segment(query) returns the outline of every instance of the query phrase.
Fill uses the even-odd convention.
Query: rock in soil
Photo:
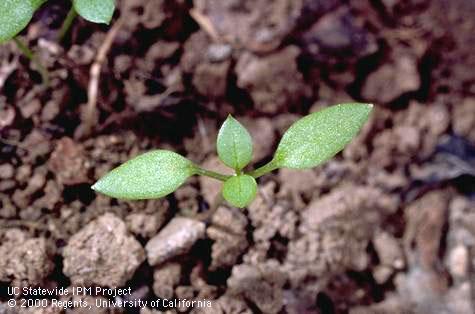
[[[248,221],[246,217],[243,213],[241,209],[233,208],[228,208],[224,206],[220,206],[216,211],[212,217],[211,221],[213,225],[229,231],[234,234],[239,235],[244,235],[246,232],[246,228],[248,224]]]
[[[387,232],[382,231],[375,234],[373,238],[373,243],[381,264],[392,267],[397,269],[401,269],[405,266],[404,255],[401,247],[397,239]]]
[[[165,8],[166,1],[162,0],[154,1],[137,1],[125,1],[121,2],[120,9],[121,13],[128,17],[124,21],[125,27],[131,30],[135,29],[139,25],[143,25],[145,28],[152,29],[159,27],[163,23],[167,16]]]
[[[37,129],[35,129],[30,133],[28,134],[22,143],[23,147],[27,148],[26,153],[22,158],[24,163],[30,163],[34,164],[39,158],[43,158],[50,152],[52,148],[52,144],[44,133]]]
[[[418,70],[418,61],[415,56],[409,53],[402,53],[395,56],[393,60],[389,63],[386,63],[369,75],[365,84],[362,90],[362,96],[366,99],[372,101],[376,101],[380,103],[387,103],[406,93],[415,91],[419,89],[421,83]]]
[[[454,132],[458,135],[466,137],[471,143],[475,145],[475,98],[471,97],[472,98],[466,98],[461,104],[454,107],[454,112],[452,117],[452,121]]]
[[[69,239],[68,243],[63,252],[64,262],[64,266],[63,271],[71,280],[73,284],[97,285],[111,287],[124,285],[126,281],[130,279],[136,270],[145,259],[144,251],[140,243],[135,240],[135,238],[128,234],[125,223],[112,213],[107,213],[90,223]]]
[[[49,160],[49,169],[56,174],[58,181],[62,184],[67,185],[71,185],[88,182],[88,162],[81,144],[73,141],[72,138],[64,137],[58,141],[57,140],[56,146]]]
[[[228,85],[228,78],[230,73],[231,63],[230,57],[233,49],[228,45],[220,45],[212,44],[207,34],[202,30],[191,35],[189,39],[185,42],[185,50],[181,59],[181,68],[187,73],[191,73],[193,77],[192,82],[195,87],[200,94],[207,96],[212,99],[222,98],[226,93]]]
[[[208,57],[207,52],[211,43],[209,36],[203,31],[199,31],[192,34],[184,44],[184,51],[180,61],[180,65],[184,72],[189,73],[193,73],[198,65],[202,63],[211,61]]]
[[[0,167],[0,179],[4,180],[9,179],[10,179],[14,176],[15,172],[15,171],[14,167],[10,164],[1,164]]]
[[[300,53],[300,49],[295,46],[288,46],[280,51],[263,57],[258,56],[247,52],[242,54],[236,64],[237,82],[238,87],[248,90],[254,102],[256,110],[265,113],[275,113],[285,111],[286,106],[294,106],[301,105],[302,100],[310,95],[310,89],[306,86],[302,74],[298,71],[296,58]]]
[[[257,306],[263,313],[277,313],[283,308],[283,293],[282,288],[285,282],[285,276],[279,268],[278,263],[271,259],[259,266],[253,266],[244,264],[233,266],[232,274],[228,281],[228,286],[232,294],[241,294]]]
[[[238,47],[245,46],[248,50],[259,51],[269,51],[277,47],[283,39],[292,29],[303,8],[303,1],[284,0],[274,1],[266,0],[244,1],[195,0],[194,3],[196,9],[207,19],[218,36],[223,38],[228,42]]]
[[[15,109],[11,106],[1,106],[3,107],[1,111],[0,112],[0,128],[5,128],[9,126],[14,122],[16,114],[15,113]]]
[[[357,306],[350,309],[349,313],[352,314],[418,314],[413,311],[408,303],[394,296],[390,296],[382,302],[370,305],[371,306]]]
[[[166,263],[155,269],[153,277],[154,277],[154,281],[153,288],[155,295],[162,298],[169,299],[174,296],[174,291],[175,287],[179,284],[181,277],[181,265],[177,263]]]
[[[23,190],[18,189],[13,193],[12,199],[19,208],[24,209],[29,205],[31,200],[35,198],[36,194],[40,191],[42,191],[45,185],[46,181],[46,169],[43,167],[37,167],[33,175],[29,179],[26,188]]]
[[[193,84],[196,88],[199,93],[213,99],[217,98],[224,97],[227,90],[227,86],[229,70],[231,65],[230,61],[225,61],[218,63],[202,63],[197,66],[193,76]]]
[[[39,285],[50,274],[54,267],[52,259],[54,254],[53,246],[44,238],[28,238],[27,234],[17,229],[12,229],[5,232],[4,237],[0,236],[1,243],[3,243],[0,247],[0,281],[8,282],[12,281],[13,286],[20,286]]]
[[[248,246],[248,242],[245,234],[234,234],[230,233],[225,230],[211,226],[207,230],[207,236],[211,239],[215,241],[212,247],[212,254],[211,252],[212,263],[210,266],[210,270],[215,270],[219,268],[233,266],[237,262],[239,257],[243,254]]]
[[[333,274],[345,269],[362,270],[368,266],[369,259],[366,250],[369,241],[374,231],[374,227],[378,225],[384,217],[395,212],[398,205],[397,199],[385,194],[381,190],[366,186],[359,187],[349,186],[344,186],[334,189],[328,194],[315,200],[303,211],[299,228],[299,236],[294,240],[290,241],[284,266],[289,274],[291,285],[306,290],[312,294],[318,292],[319,287],[304,284],[309,278],[318,277],[320,285]]]
[[[426,194],[409,205],[405,210],[405,214],[407,225],[404,236],[404,241],[406,253],[408,257],[409,271],[405,273],[398,274],[395,280],[396,287],[402,297],[413,304],[416,313],[452,313],[449,309],[450,305],[444,298],[448,296],[449,284],[446,274],[438,264],[442,236],[447,217],[448,201],[449,191],[439,191],[435,190]]]
[[[140,236],[144,238],[149,238],[156,234],[162,223],[161,219],[157,213],[150,214],[138,213],[130,213],[125,219],[127,225],[130,231],[134,234]]]
[[[341,57],[353,58],[366,56],[377,51],[376,39],[367,31],[357,23],[355,18],[345,6],[340,8],[325,15],[320,19],[307,31],[303,34],[304,49],[310,53],[313,58],[323,62],[328,61],[328,58]]]
[[[471,248],[471,243],[475,243],[475,202],[463,197],[459,196],[451,200],[449,207],[449,219],[448,223],[452,228],[447,235],[448,248],[446,256],[446,264],[449,272],[455,285],[460,285],[470,281],[470,260],[474,258],[473,248]],[[472,289],[475,282],[471,281]]]
[[[161,263],[174,257],[188,252],[198,239],[199,240],[205,236],[205,224],[202,222],[187,218],[181,217],[175,217],[154,237],[147,243],[145,249],[147,253],[147,257],[149,264],[153,266]]]
[[[432,272],[439,272],[439,269],[435,266],[437,262],[441,243],[440,242],[443,232],[444,225],[447,219],[448,193],[444,191],[434,191],[424,195],[409,205],[405,210],[405,214],[407,223],[406,231],[404,238],[406,249],[414,248],[414,251],[407,252],[413,260],[412,262],[421,266],[424,270]]]

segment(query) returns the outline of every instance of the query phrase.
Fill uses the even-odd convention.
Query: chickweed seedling
[[[331,158],[343,149],[356,135],[367,120],[372,109],[372,104],[349,103],[332,106],[306,116],[295,122],[284,134],[271,161],[258,169],[248,172],[243,171],[244,167],[251,161],[253,148],[251,136],[245,128],[230,115],[220,128],[217,139],[217,150],[220,160],[227,166],[234,170],[235,175],[225,175],[202,168],[175,152],[164,150],[156,150],[145,153],[130,160],[109,172],[92,186],[94,190],[112,197],[134,200],[160,198],[175,191],[180,186],[191,176],[196,175],[208,176],[223,182],[222,191],[223,198],[232,205],[240,208],[248,206],[256,196],[257,190],[256,178],[279,168],[308,169],[319,165]]]
[[[23,30],[31,20],[35,11],[48,0],[2,0],[0,3],[0,43],[10,40]],[[96,23],[109,23],[112,17],[115,7],[114,0],[72,0],[73,4],[73,9],[81,16],[88,21]]]
[[[48,85],[48,73],[46,69],[27,45],[22,42],[17,36],[28,24],[31,20],[35,11],[48,0],[0,0],[0,44],[13,39],[20,50],[26,57],[36,65],[42,77],[45,84]],[[64,22],[59,33],[59,41],[65,35],[77,13],[87,20],[96,23],[109,23],[112,17],[115,7],[114,0],[72,0],[73,5]]]

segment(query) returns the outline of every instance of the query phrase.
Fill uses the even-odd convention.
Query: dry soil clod
[[[175,217],[154,237],[146,244],[145,248],[149,264],[153,266],[164,262],[174,257],[185,253],[189,251],[196,241],[204,237],[205,233],[205,224],[202,222],[187,218],[181,217]]]
[[[2,237],[0,234],[0,241],[2,244],[0,247],[0,281],[11,282],[13,279],[12,286],[28,286],[41,284],[46,277],[50,274],[54,267],[52,259],[54,252],[52,247],[48,241],[44,238],[28,238],[27,234],[17,229],[9,229]]]
[[[63,252],[64,262],[63,272],[71,279],[73,284],[84,284],[111,287],[124,285],[126,281],[130,279],[136,270],[145,259],[144,251],[140,243],[135,240],[135,238],[128,234],[125,223],[115,215],[110,213],[106,213],[97,219],[91,222],[81,230],[70,238],[68,243]]]

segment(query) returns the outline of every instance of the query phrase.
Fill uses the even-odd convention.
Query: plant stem
[[[47,69],[41,64],[34,53],[33,52],[20,38],[16,37],[13,38],[13,39],[17,46],[24,56],[28,58],[31,62],[35,64],[37,68],[41,75],[43,82],[45,85],[49,85],[49,77]]]
[[[57,41],[60,42],[62,41],[64,37],[68,32],[73,22],[77,15],[77,13],[72,5],[60,29],[57,37]]]
[[[198,167],[200,166],[195,166],[195,173],[199,175],[202,175],[210,177],[224,182],[230,177],[229,175],[225,175],[215,172]]]
[[[257,169],[252,171],[249,173],[247,174],[249,175],[255,178],[255,179],[263,175],[279,168],[275,163],[273,159],[272,161]]]

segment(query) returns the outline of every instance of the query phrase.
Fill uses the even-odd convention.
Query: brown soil
[[[11,44],[0,45],[0,313],[57,313],[65,311],[55,308],[10,309],[7,304],[9,287],[73,287],[77,286],[132,287],[126,298],[212,300],[212,308],[194,309],[180,307],[166,312],[219,313],[475,313],[475,3],[471,0],[359,0],[355,1],[277,0],[236,1],[198,0],[120,0],[112,25],[120,18],[122,23],[102,68],[92,133],[86,133],[89,71],[110,28],[78,19],[61,44],[54,39],[68,9],[67,1],[50,0],[37,14],[22,35],[51,73],[51,86],[43,87],[39,71]],[[219,167],[214,144],[220,123],[232,112],[252,132],[255,147],[254,166],[267,162],[286,128],[299,117],[329,105],[348,101],[374,102],[374,114],[357,138],[338,156],[321,167],[305,171],[283,170],[261,177],[258,198],[244,211],[221,204],[205,224],[195,218],[212,206],[220,191],[218,182],[205,178],[193,178],[172,195],[160,200],[129,202],[96,195],[89,186],[113,167],[142,152],[155,148],[170,149],[211,168]],[[92,308],[95,313],[140,312],[136,309]],[[165,308],[147,308],[140,313],[157,313]],[[91,302],[112,296],[85,296]]]

